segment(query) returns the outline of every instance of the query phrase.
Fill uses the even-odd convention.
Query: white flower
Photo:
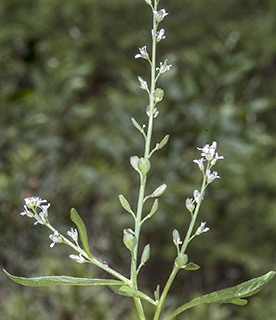
[[[188,210],[189,211],[192,213],[195,207],[194,201],[195,202],[196,201],[190,198],[187,198],[185,203],[186,207]]]
[[[161,74],[166,73],[164,72],[169,71],[172,66],[171,63],[169,66],[167,63],[167,58],[164,63],[160,62],[160,67],[157,67],[156,70],[158,72]]]
[[[162,28],[159,32],[158,30],[156,35],[157,37],[157,42],[159,42],[167,37],[165,35],[165,30],[163,29]]]
[[[157,22],[159,23],[160,22],[164,19],[164,17],[168,15],[170,13],[167,13],[165,9],[162,9],[158,11],[153,11],[153,13]]]
[[[30,211],[28,209],[26,205],[24,205],[24,211],[19,214],[22,216],[26,215],[31,218],[33,217],[33,213]]]
[[[29,197],[24,199],[25,203],[28,208],[33,209],[38,207],[43,203],[47,202],[47,200],[42,200],[41,198],[37,197]]]
[[[50,245],[51,248],[54,247],[55,244],[57,243],[61,243],[63,242],[62,238],[57,230],[56,231],[55,229],[54,234],[49,235],[49,237],[53,243],[51,244]]]
[[[207,182],[210,183],[214,181],[215,179],[220,178],[220,175],[219,177],[216,171],[211,172],[210,170],[206,170]]]
[[[214,165],[216,165],[214,164],[218,161],[216,160],[223,159],[225,158],[223,156],[219,156],[218,153],[215,153],[215,154],[211,162],[212,167]]]
[[[141,47],[143,48],[139,48],[139,50],[140,54],[136,54],[135,57],[136,58],[142,58],[148,60],[149,56],[147,52],[146,46]]]
[[[201,194],[198,190],[194,190],[193,194],[194,198],[194,200],[197,204],[198,203],[200,198]]]
[[[71,254],[70,256],[69,254],[69,258],[70,258],[76,262],[78,263],[82,263],[86,262],[86,261],[82,255],[81,254],[77,255],[75,255]]]
[[[147,82],[140,76],[138,76],[138,79],[140,83],[140,86],[139,87],[144,90],[147,90],[148,88]]]
[[[202,148],[197,148],[197,149],[202,151],[201,156],[202,156],[206,158],[206,160],[211,161],[213,158],[214,157],[217,145],[217,142],[215,141],[213,141],[212,145],[207,144]]]
[[[42,213],[45,218],[49,217],[48,216],[48,209],[50,206],[50,204],[46,204],[48,205],[41,205],[40,208],[42,211],[40,214]]]
[[[78,231],[75,229],[71,228],[71,231],[68,231],[67,233],[76,243],[78,240]]]
[[[34,215],[35,220],[36,219],[37,220],[34,224],[34,225],[41,224],[46,224],[47,222],[43,212],[41,212],[37,215],[38,214]]]
[[[197,230],[195,234],[198,235],[199,235],[206,232],[210,230],[208,227],[205,227],[206,223],[207,222],[201,222],[201,224],[199,228]]]
[[[207,159],[202,158],[198,160],[193,160],[194,163],[198,164],[200,170],[203,171],[204,171],[204,166],[203,162]]]

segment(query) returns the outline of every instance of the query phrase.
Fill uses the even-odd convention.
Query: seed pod
[[[143,157],[139,159],[138,163],[138,167],[141,173],[145,176],[148,172],[150,169],[151,165],[149,160],[150,159],[146,158]]]

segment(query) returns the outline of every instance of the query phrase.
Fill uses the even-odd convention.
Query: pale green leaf
[[[156,303],[154,300],[144,293],[138,290],[124,285],[120,286],[113,286],[113,285],[109,287],[117,294],[129,297],[133,297],[142,299],[154,305],[156,305]]]
[[[173,318],[186,310],[201,304],[210,303],[230,303],[238,305],[244,305],[248,302],[243,298],[249,297],[259,292],[264,286],[270,282],[275,275],[275,271],[271,271],[266,274],[257,278],[252,279],[236,286],[224,289],[208,294],[202,296],[194,299],[178,308],[166,317],[165,320],[169,320]]]
[[[97,285],[120,286],[124,283],[118,280],[106,279],[96,279],[82,278],[66,276],[45,276],[28,278],[15,276],[10,274],[5,270],[3,269],[5,273],[10,279],[19,284],[26,286],[84,286]]]
[[[87,234],[86,227],[82,219],[79,215],[76,209],[72,208],[70,212],[70,217],[71,219],[76,225],[77,226],[81,241],[82,241],[83,248],[90,258],[92,258],[92,256],[89,247]]]

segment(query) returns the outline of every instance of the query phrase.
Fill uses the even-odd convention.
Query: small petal
[[[206,222],[201,222],[201,224],[199,228],[197,229],[196,234],[197,235],[199,235],[206,232],[210,230],[208,227],[204,227],[206,226]]]
[[[220,178],[220,175],[219,177],[216,171],[211,172],[210,170],[206,170],[207,182],[210,183],[214,181],[215,179]]]
[[[193,160],[194,163],[198,164],[200,170],[203,171],[204,171],[204,166],[203,162],[207,159],[202,158],[198,160]]]

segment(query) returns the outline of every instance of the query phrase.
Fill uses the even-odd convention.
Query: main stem
[[[147,175],[141,175],[137,209],[137,213],[135,223],[135,235],[137,243],[135,247],[132,251],[131,262],[131,280],[133,288],[138,289],[137,280],[137,261],[139,240],[141,228],[141,224],[145,192],[147,177]],[[149,158],[151,142],[153,127],[153,112],[155,104],[154,99],[155,84],[156,72],[156,39],[155,35],[152,39],[152,47],[151,70],[151,80],[150,95],[149,99],[150,107],[148,125],[145,143],[144,158]],[[135,305],[140,319],[146,320],[142,304],[140,298],[134,298]],[[157,27],[156,22],[154,15],[153,16],[153,30],[156,32]],[[154,10],[157,10],[157,0],[154,0]]]

